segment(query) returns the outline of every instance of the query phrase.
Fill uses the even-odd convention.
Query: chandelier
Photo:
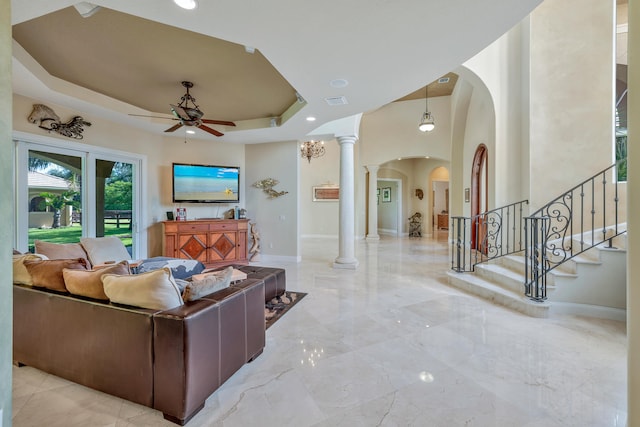
[[[317,158],[322,156],[325,154],[324,141],[316,141],[312,140],[308,141],[302,143],[300,147],[301,147],[301,158],[306,158],[310,164],[311,158]]]

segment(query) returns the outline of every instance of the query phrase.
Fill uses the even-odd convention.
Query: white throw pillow
[[[172,276],[169,268],[162,268],[151,272],[131,275],[122,275],[106,274],[101,277],[105,293],[112,302],[150,309],[165,310],[180,306],[183,302],[180,292]]]
[[[120,239],[114,236],[110,236],[108,237],[86,238],[81,238],[80,242],[86,253],[92,265],[113,264],[118,263],[124,260],[132,260],[126,248]]]

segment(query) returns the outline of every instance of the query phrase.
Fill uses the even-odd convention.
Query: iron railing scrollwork
[[[451,218],[452,234],[452,251],[451,268],[457,272],[463,272],[474,271],[475,265],[524,250],[523,230],[524,226],[523,214],[524,208],[528,203],[527,199],[512,204],[491,210],[472,217],[455,216]]]
[[[536,301],[544,301],[547,296],[547,274],[565,262],[593,247],[608,242],[609,248],[613,238],[625,232],[627,228],[620,224],[620,195],[617,179],[617,164],[614,164],[577,185],[525,218],[525,295]]]

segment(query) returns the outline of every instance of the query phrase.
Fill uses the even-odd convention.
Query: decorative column
[[[339,256],[334,260],[333,268],[350,269],[356,269],[359,263],[355,256],[355,205],[354,174],[354,146],[357,139],[355,136],[342,136],[336,138],[340,147],[340,187],[339,210]]]
[[[379,241],[380,238],[377,231],[378,217],[377,192],[377,172],[380,166],[376,165],[370,165],[365,167],[369,173],[368,183],[369,185],[369,191],[368,195],[369,199],[368,206],[368,232],[366,238],[367,241]]]

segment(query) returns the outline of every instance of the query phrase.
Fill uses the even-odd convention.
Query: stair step
[[[548,317],[550,304],[547,302],[535,302],[524,296],[522,292],[517,293],[501,287],[475,275],[467,273],[458,273],[450,271],[447,273],[449,280],[449,284],[457,288],[491,301],[495,303],[512,309],[533,317],[544,318]]]
[[[509,268],[499,264],[481,264],[476,266],[476,271],[477,275],[486,280],[494,283],[512,292],[517,293],[522,292],[524,288],[525,277],[524,274],[524,270],[521,272],[515,271]]]

